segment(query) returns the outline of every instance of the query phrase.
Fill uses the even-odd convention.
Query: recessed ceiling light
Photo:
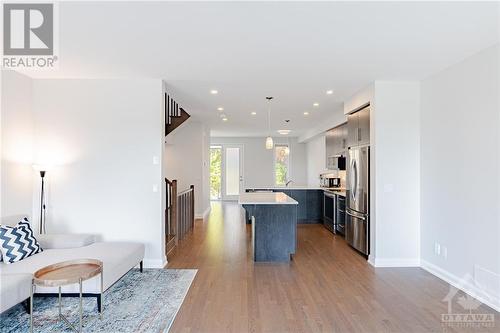
[[[254,112],[251,112],[251,115],[256,115],[258,113]]]
[[[217,109],[218,111],[222,111],[225,109],[222,107],[218,107]]]
[[[210,90],[210,93],[213,94],[218,94],[218,90],[212,89],[214,90]]]
[[[314,103],[313,104],[314,107],[318,107],[319,105],[320,104],[316,102]]]
[[[222,119],[224,122],[228,121],[228,118],[227,117],[223,117]]]
[[[308,113],[307,111],[303,113],[305,116],[309,115],[309,111]]]
[[[292,131],[290,130],[278,130],[277,132],[282,135],[286,135],[290,133]]]
[[[329,95],[333,94],[333,90],[328,90],[327,89],[326,94]]]

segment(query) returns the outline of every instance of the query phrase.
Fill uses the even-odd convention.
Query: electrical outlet
[[[435,254],[439,256],[441,253],[441,248],[440,244],[436,242],[435,245]]]
[[[447,253],[448,255],[447,251],[447,247],[443,246],[442,250],[444,259],[447,259]]]

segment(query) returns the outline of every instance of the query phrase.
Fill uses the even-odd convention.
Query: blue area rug
[[[104,332],[108,333],[129,332],[168,332],[198,270],[184,269],[146,269],[141,274],[138,269],[133,269],[104,293],[104,305],[103,320],[99,319],[95,298],[84,298],[83,305],[84,332]],[[38,333],[59,332],[72,332],[64,323],[58,319],[57,298],[34,298],[34,332]],[[22,305],[19,304],[0,315],[0,333],[29,332],[29,316]],[[78,323],[78,298],[62,298],[63,313],[71,322]]]

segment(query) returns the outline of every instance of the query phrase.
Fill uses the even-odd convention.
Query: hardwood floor
[[[335,236],[319,225],[299,225],[298,230],[298,250],[291,264],[254,264],[251,254],[251,230],[243,221],[243,212],[236,203],[212,203],[212,210],[207,221],[196,221],[193,233],[180,243],[166,268],[198,268],[198,274],[169,332],[499,332],[500,314],[484,305],[473,313],[493,313],[497,328],[463,328],[441,327],[441,314],[446,314],[448,310],[447,303],[442,301],[449,291],[448,284],[419,268],[374,268],[348,246],[342,237]],[[454,301],[453,313],[468,313]]]

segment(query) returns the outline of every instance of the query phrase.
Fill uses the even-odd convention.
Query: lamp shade
[[[43,164],[33,164],[32,166],[35,171],[49,171],[51,169],[51,165]]]
[[[271,150],[269,149],[273,149],[274,143],[273,145],[273,140],[271,136],[268,136],[266,139],[266,144],[265,142],[266,148],[266,149]]]

